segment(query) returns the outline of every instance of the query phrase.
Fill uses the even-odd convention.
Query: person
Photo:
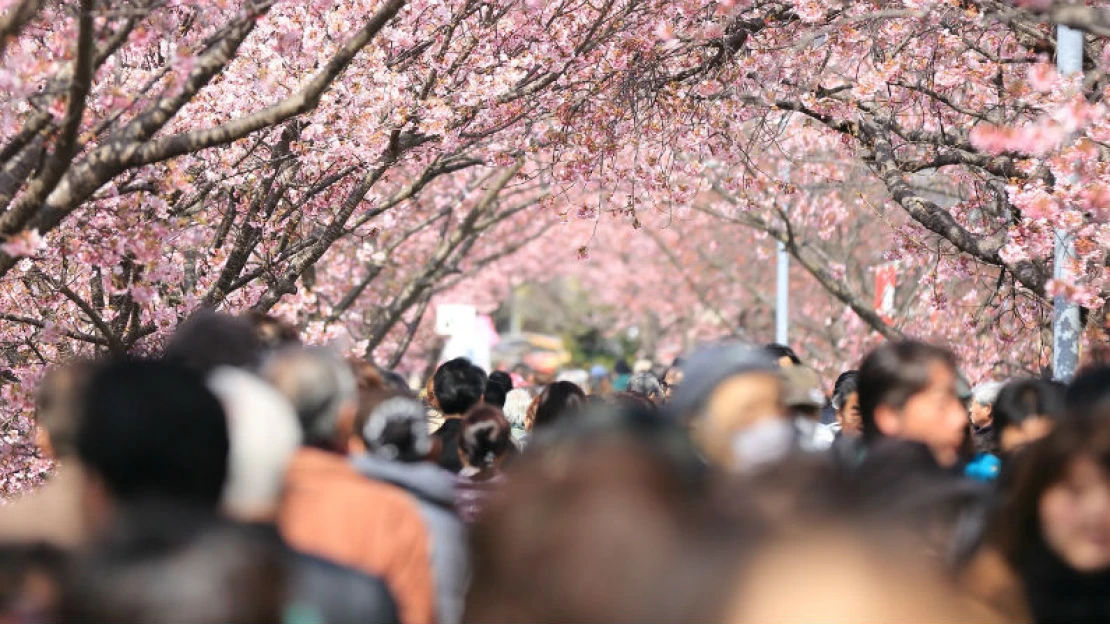
[[[287,569],[286,603],[290,608],[319,622],[336,623],[358,621],[397,622],[396,606],[387,586],[381,579],[292,549],[281,537],[276,524],[286,471],[292,458],[302,443],[302,432],[294,408],[273,388],[251,373],[230,367],[220,367],[208,376],[207,383],[223,405],[227,414],[230,448],[229,471],[222,498],[222,509],[227,516],[254,529],[259,537],[279,554]]]
[[[160,361],[126,361],[104,365],[88,379],[77,430],[76,451],[86,470],[83,506],[86,525],[94,536],[108,530],[122,507],[149,502],[168,502],[180,507],[216,509],[220,503],[228,470],[229,441],[227,420],[222,406],[197,372],[179,364]]]
[[[1010,457],[1026,446],[1046,436],[1065,415],[1065,387],[1058,382],[1035,379],[1013,380],[999,391],[992,411],[993,427],[997,432],[1000,453],[1005,457]]]
[[[844,372],[836,381],[831,403],[835,411],[835,423],[829,428],[839,437],[843,435],[858,436],[861,432],[858,387],[858,371],[852,371]]]
[[[1110,622],[1110,603],[1106,599],[1110,586],[1110,430],[1102,423],[1075,421],[1059,426],[1045,438],[1031,446],[1015,473],[1011,495],[997,513],[993,544],[1020,578],[1027,604],[1034,622]]]
[[[433,380],[434,404],[443,415],[444,423],[432,433],[440,446],[439,465],[450,472],[457,474],[463,468],[459,457],[458,442],[462,427],[461,419],[468,411],[481,402],[487,383],[486,376],[482,370],[464,358],[456,358],[441,365],[434,374]]]
[[[366,451],[351,457],[355,468],[366,477],[401,488],[411,495],[419,507],[430,535],[431,557],[436,595],[436,622],[440,624],[459,624],[462,614],[466,588],[467,561],[465,528],[455,509],[456,493],[454,476],[437,465],[434,460],[435,445],[427,430],[426,413],[419,402],[406,396],[387,396],[376,405],[368,406],[370,413],[360,431]]]
[[[994,427],[993,411],[998,395],[1004,384],[1000,382],[991,381],[981,384],[973,388],[970,411],[970,415],[975,451],[980,454],[998,454],[999,444],[997,437],[997,431]]]
[[[628,385],[633,371],[625,359],[616,360],[613,370],[614,375],[611,381],[611,392],[621,392],[627,390]]]
[[[683,379],[682,367],[683,361],[681,358],[676,358],[663,377],[663,384],[665,395],[665,400],[669,401],[673,397],[674,393],[681,384]]]
[[[0,620],[7,622],[46,622],[59,621],[59,602],[71,556],[68,551],[45,543],[15,542],[0,543]]]
[[[170,339],[163,355],[165,360],[192,368],[204,375],[220,366],[229,366],[251,370],[260,363],[263,346],[253,324],[249,320],[203,308],[181,323]]]
[[[296,349],[275,353],[262,368],[263,377],[291,403],[303,430],[303,444],[291,460],[277,522],[281,535],[293,548],[384,579],[396,601],[401,621],[405,624],[427,624],[434,622],[436,610],[430,539],[418,506],[408,494],[394,486],[364,478],[347,459],[347,450],[357,409],[358,389],[352,370],[342,358],[322,349]]]
[[[503,414],[511,426],[511,433],[513,441],[519,448],[523,449],[527,442],[528,432],[527,426],[528,414],[533,398],[526,390],[517,388],[510,391],[506,396]]]
[[[505,480],[501,467],[514,450],[511,437],[511,428],[501,411],[492,406],[478,406],[465,417],[460,449],[464,467],[457,479],[459,512],[464,521],[472,523],[476,520],[492,494],[502,487]]]
[[[271,352],[285,348],[295,347],[301,345],[301,340],[296,328],[292,325],[272,315],[253,310],[246,313],[245,317],[252,327],[259,345],[262,349]]]
[[[772,359],[776,361],[779,367],[784,368],[795,366],[801,366],[802,362],[795,352],[788,346],[776,343],[765,345],[765,349]]]
[[[74,548],[83,543],[86,534],[81,512],[84,472],[76,453],[76,439],[83,389],[94,367],[89,363],[76,362],[47,373],[40,385],[37,395],[35,417],[37,443],[43,456],[55,460],[56,468],[45,485],[6,506],[0,506],[0,539],[10,542],[43,542],[59,548]]]
[[[801,366],[792,366],[780,370],[783,381],[783,403],[798,430],[798,441],[801,449],[807,451],[822,451],[829,448],[835,438],[835,434],[819,424],[820,412],[827,402],[818,374],[810,368]]]
[[[652,372],[642,372],[635,374],[630,378],[627,391],[644,397],[657,406],[661,404],[664,398],[664,390],[662,385]]]
[[[783,405],[781,380],[778,367],[766,350],[739,343],[724,343],[700,349],[684,363],[684,381],[669,405],[673,416],[690,425],[694,439],[710,463],[726,470],[749,471],[782,458],[793,450],[796,439],[796,431]]]
[[[535,402],[536,410],[531,426],[531,431],[535,432],[553,426],[558,423],[573,418],[585,403],[585,394],[581,388],[575,384],[565,381],[557,381],[547,386],[537,397]]]
[[[1110,366],[1099,365],[1080,372],[1067,387],[1065,401],[1067,414],[1072,418],[1085,419],[1104,416],[1110,412]]]
[[[486,385],[483,401],[486,404],[491,405],[500,409],[504,407],[507,394],[513,389],[512,381],[508,374],[501,371],[494,371],[490,375]]]
[[[957,394],[957,374],[954,356],[948,350],[916,342],[906,341],[885,344],[871,352],[860,367],[858,388],[863,439],[869,444],[885,437],[913,440],[927,444],[941,466],[954,467],[958,462],[967,427],[967,414]]]
[[[113,526],[112,531],[74,562],[62,585],[58,622],[116,622],[121,623],[171,621],[203,624],[283,622],[285,618],[287,568],[281,557],[253,532],[195,508],[143,507],[128,510]]]

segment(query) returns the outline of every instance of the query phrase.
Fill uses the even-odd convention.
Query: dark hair
[[[148,498],[166,499],[214,508],[218,505],[227,473],[229,445],[228,430],[223,409],[197,372],[177,364],[154,361],[129,361],[105,366],[90,379],[77,434],[77,451],[83,462],[104,480],[111,494],[120,502]]]
[[[47,373],[41,382],[36,397],[35,422],[49,434],[50,442],[56,456],[60,458],[66,458],[76,454],[76,439],[83,394],[89,377],[95,369],[92,364],[85,362],[75,362]]]
[[[296,327],[274,316],[261,312],[251,310],[245,316],[246,320],[251,324],[260,347],[269,350],[277,350],[301,345],[301,341]]]
[[[280,622],[286,598],[287,564],[282,552],[258,532],[187,508],[129,509],[113,527],[112,532],[75,562],[64,586],[59,621],[88,622],[137,622],[170,621],[215,624],[222,622]]]
[[[445,415],[463,415],[480,402],[485,391],[486,379],[484,372],[465,358],[457,358],[444,363],[436,370],[433,380],[434,393],[441,412]]]
[[[1066,407],[1069,414],[1078,418],[1090,418],[1100,413],[1110,412],[1110,366],[1097,366],[1083,371],[1072,381],[1066,392]]]
[[[610,402],[619,408],[634,409],[648,411],[652,411],[656,410],[656,405],[646,395],[636,392],[626,391],[614,393],[609,399]],[[604,403],[603,399],[599,402]]]
[[[648,399],[649,401],[654,402],[662,399],[664,394],[663,386],[655,375],[649,372],[644,372],[633,375],[629,381],[627,391],[633,393],[641,395]]]
[[[183,365],[205,374],[220,366],[229,366],[254,369],[259,363],[262,348],[255,330],[249,320],[202,309],[180,324],[166,348],[164,359]]]
[[[858,389],[863,437],[869,441],[881,436],[875,420],[876,411],[881,405],[901,409],[915,395],[924,390],[929,384],[930,364],[940,362],[955,371],[956,367],[954,356],[943,348],[912,341],[886,343],[873,351],[865,359],[859,370]]]
[[[470,466],[482,469],[491,467],[494,459],[510,453],[513,449],[510,425],[499,408],[483,405],[475,408],[465,417],[459,445],[460,450],[464,453]]]
[[[801,360],[792,349],[788,346],[776,343],[765,345],[764,349],[776,362],[783,357],[789,358],[794,365],[801,366]]]
[[[533,429],[538,429],[552,425],[576,413],[585,403],[585,393],[576,384],[566,381],[557,381],[547,386],[539,396],[538,404],[533,424]]]
[[[1110,469],[1110,429],[1093,421],[1071,420],[1059,424],[1047,437],[1030,445],[1014,467],[1010,496],[997,511],[990,534],[999,550],[1022,579],[1034,621],[1105,621],[1108,614],[1105,593],[1106,584],[1110,579],[1110,572],[1104,571],[1092,575],[1073,570],[1045,543],[1040,520],[1040,501],[1046,491],[1066,477],[1074,461],[1087,456],[1105,471]]]
[[[839,376],[834,385],[832,400],[832,405],[835,409],[839,410],[843,408],[845,400],[852,394],[858,392],[859,380],[859,371],[851,370],[843,373]]]
[[[391,390],[411,394],[411,390],[407,382],[403,376],[395,371],[378,367],[378,371],[381,376],[383,381]]]
[[[1065,409],[1065,386],[1057,382],[1037,379],[1024,379],[1008,383],[1000,390],[993,407],[992,413],[994,429],[1000,431],[1011,426],[1017,426],[1030,417],[1044,417],[1056,420],[1063,416]]]
[[[628,363],[624,359],[616,360],[613,371],[618,375],[622,375],[631,374],[632,370]]]
[[[488,379],[488,383],[499,383],[505,388],[506,392],[511,391],[514,387],[513,381],[511,375],[504,371],[498,370],[490,373]]]
[[[484,403],[503,409],[505,402],[507,393],[513,389],[512,381],[508,374],[501,371],[494,371],[490,375],[485,388]]]

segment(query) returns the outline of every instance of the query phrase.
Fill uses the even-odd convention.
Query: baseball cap
[[[683,362],[681,369],[683,373],[683,383],[677,388],[669,406],[674,414],[681,415],[691,412],[704,402],[718,385],[731,377],[748,373],[776,373],[778,369],[776,364],[764,350],[749,344],[737,342],[717,344],[699,349]]]
[[[826,397],[823,391],[821,381],[817,373],[811,368],[800,366],[786,367],[780,371],[783,379],[783,402],[786,407],[802,407],[823,408],[826,403]]]

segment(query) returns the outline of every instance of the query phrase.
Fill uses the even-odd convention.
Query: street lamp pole
[[[1069,381],[1074,375],[1078,367],[1079,353],[1080,323],[1078,306],[1063,296],[1057,295],[1054,299],[1053,322],[1053,375],[1057,381]],[[1083,32],[1058,24],[1057,29],[1056,62],[1059,73],[1064,76],[1082,72],[1083,50]],[[1054,264],[1053,275],[1055,280],[1065,280],[1075,255],[1073,240],[1069,233],[1062,229],[1056,229],[1055,234]]]

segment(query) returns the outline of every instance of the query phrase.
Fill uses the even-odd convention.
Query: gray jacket
[[[430,462],[406,463],[391,461],[365,454],[354,459],[354,465],[360,473],[374,480],[389,483],[407,491],[418,501],[421,512],[430,533],[432,567],[436,594],[437,624],[461,624],[468,579],[468,561],[466,528],[456,511],[455,475]]]

